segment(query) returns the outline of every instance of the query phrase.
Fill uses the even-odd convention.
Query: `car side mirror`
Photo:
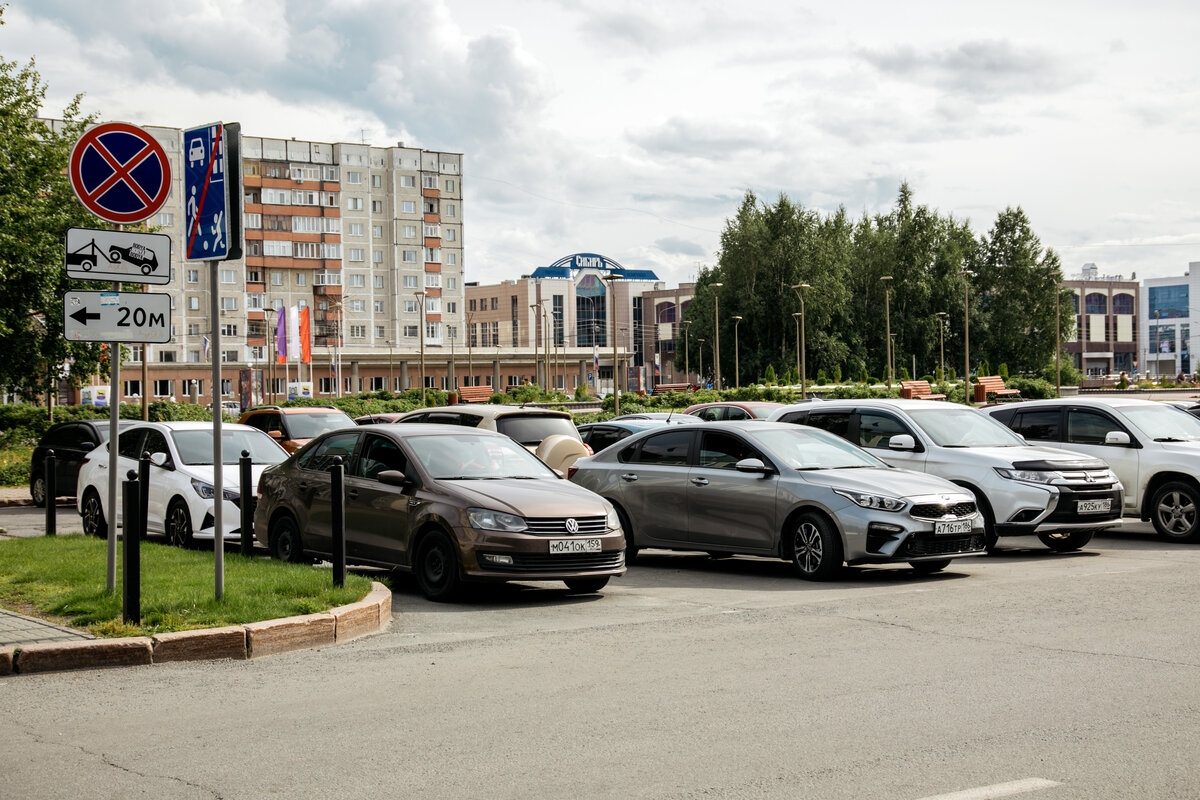
[[[150,462],[159,467],[169,470],[173,470],[174,468],[173,464],[169,463],[169,455],[164,452],[155,452],[150,455]]]
[[[740,472],[761,474],[764,477],[773,473],[774,471],[771,467],[767,466],[763,461],[757,458],[749,458],[738,461],[735,465],[735,469]]]
[[[1104,443],[1108,445],[1129,445],[1131,440],[1128,432],[1114,430],[1106,433]]]
[[[268,436],[274,439],[282,439],[283,435],[282,431],[276,430],[266,432]]]
[[[916,449],[916,443],[914,437],[910,434],[899,434],[891,437],[888,443],[888,448],[892,450],[904,450],[911,451]]]
[[[382,483],[395,486],[404,486],[411,482],[404,472],[397,470],[383,470],[376,477]]]

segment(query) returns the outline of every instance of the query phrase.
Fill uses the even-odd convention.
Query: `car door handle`
[[[351,499],[357,499],[359,493],[357,489],[350,489],[346,491],[346,495]]]
[[[709,482],[708,479],[701,477],[694,477],[690,479],[691,483],[698,486],[703,486],[708,485]]]
[[[633,482],[638,480],[637,474],[631,473],[625,473],[620,476],[622,480],[629,482]]]

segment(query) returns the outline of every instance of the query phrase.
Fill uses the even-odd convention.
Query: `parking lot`
[[[232,797],[349,795],[367,797],[921,798],[941,797],[1136,798],[1196,797],[1200,735],[1196,572],[1200,547],[1161,543],[1139,522],[1076,553],[1054,554],[1037,543],[1009,539],[999,556],[958,560],[943,573],[922,578],[906,567],[847,568],[836,583],[799,582],[782,561],[653,552],[599,595],[569,595],[559,583],[518,584],[475,591],[460,605],[430,604],[407,577],[396,580],[390,630],[346,645],[243,662],[182,663],[143,668],[16,677],[2,682],[0,767],[15,797],[95,796],[100,785],[112,796]]]

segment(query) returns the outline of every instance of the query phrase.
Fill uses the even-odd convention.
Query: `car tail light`
[[[586,443],[582,443],[586,451],[588,456],[594,455],[594,450]]]
[[[567,468],[567,476],[568,480],[571,479],[578,470],[578,467],[572,465]]]

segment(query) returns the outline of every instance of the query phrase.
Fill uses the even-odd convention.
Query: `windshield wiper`
[[[1181,442],[1194,441],[1191,439],[1186,439],[1174,437],[1157,437],[1152,441],[1159,442]]]

